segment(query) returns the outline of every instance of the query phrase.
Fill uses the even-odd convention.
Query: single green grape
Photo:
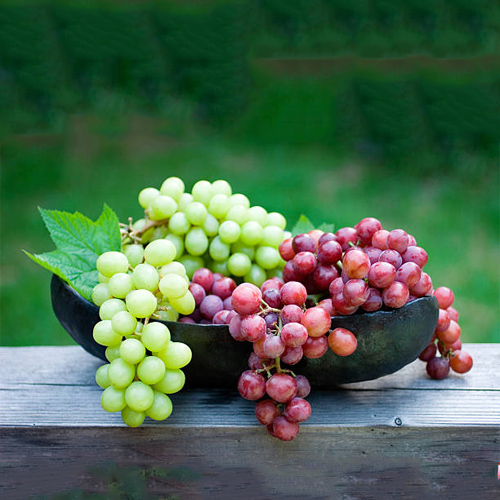
[[[212,259],[216,261],[222,261],[227,260],[230,254],[230,246],[228,243],[224,243],[219,236],[215,236],[211,242],[209,248],[209,254]]]
[[[206,235],[210,237],[214,236],[218,234],[219,226],[219,222],[212,214],[208,213],[206,218],[202,226],[203,229]]]
[[[251,208],[250,207],[250,202],[249,200],[245,195],[237,193],[230,196],[230,202],[231,206],[240,205],[244,206],[247,209]]]
[[[181,263],[177,261],[174,261],[161,267],[159,271],[160,276],[162,277],[168,274],[176,274],[183,277],[187,278],[187,275],[186,270],[182,263]]]
[[[261,241],[263,234],[263,228],[258,222],[254,221],[248,221],[242,226],[240,239],[244,244],[249,246],[253,246],[257,245]]]
[[[249,246],[245,245],[242,241],[237,241],[231,245],[231,252],[232,254],[237,253],[242,253],[246,255],[251,259],[249,260],[253,260],[255,255],[255,247],[253,246]]]
[[[140,381],[134,381],[129,385],[125,391],[125,400],[126,404],[133,410],[139,412],[145,411],[152,405],[154,398],[154,392],[152,388],[148,385]]]
[[[162,321],[169,321],[174,322],[178,321],[179,317],[179,313],[173,309],[173,308],[168,301],[168,304],[167,309],[162,309],[158,311],[159,319]]]
[[[253,264],[249,273],[244,277],[244,281],[251,283],[259,287],[267,280],[267,275],[265,271],[259,266],[255,264]]]
[[[194,201],[198,201],[202,203],[206,206],[208,206],[210,200],[213,194],[212,189],[211,183],[205,180],[201,180],[196,182],[193,187],[191,191],[192,196]]]
[[[124,298],[128,293],[134,289],[134,284],[131,275],[124,273],[117,273],[110,278],[108,285],[109,290],[112,296],[119,298]]]
[[[147,209],[148,214],[150,219],[156,221],[165,219],[169,218],[176,212],[178,207],[176,201],[172,197],[163,195],[160,194],[152,200]]]
[[[218,232],[220,240],[224,243],[229,244],[236,242],[239,238],[241,233],[241,229],[240,225],[236,222],[231,220],[226,220],[220,224]]]
[[[209,245],[209,241],[203,229],[198,227],[193,227],[187,234],[185,238],[185,250],[190,254],[195,256],[199,256],[205,253]]]
[[[134,290],[129,293],[126,298],[126,304],[129,312],[137,318],[146,318],[152,315],[155,311],[157,307],[157,299],[150,291],[142,289],[140,290]]]
[[[138,412],[133,410],[127,406],[121,412],[121,416],[124,423],[128,426],[133,428],[138,427],[144,422],[146,414],[145,412]]]
[[[223,194],[229,197],[232,195],[232,189],[230,184],[225,180],[217,180],[212,183],[212,192],[214,195],[219,194]]]
[[[104,320],[97,322],[93,329],[93,337],[96,342],[101,345],[108,346],[117,346],[121,343],[122,335],[120,335],[114,331],[111,324],[111,320]]]
[[[272,269],[278,266],[280,260],[280,256],[279,251],[275,248],[267,246],[260,246],[257,250],[255,256],[255,260],[258,265],[264,269]]]
[[[241,227],[244,223],[248,221],[248,216],[247,211],[249,210],[242,205],[233,205],[229,210],[225,217],[226,221],[233,221],[240,225]]]
[[[134,365],[142,361],[146,354],[146,348],[140,340],[132,338],[130,338],[123,341],[120,346],[120,357],[126,362],[132,365]]]
[[[171,233],[170,233],[164,238],[167,240],[171,242],[174,246],[176,250],[176,258],[184,253],[184,239],[179,236],[175,234]]]
[[[110,412],[116,412],[120,411],[125,408],[126,404],[125,397],[125,391],[122,389],[118,389],[112,386],[108,386],[102,393],[101,396],[101,405],[104,410]]]
[[[185,212],[186,217],[189,222],[193,225],[197,226],[201,226],[204,222],[207,216],[207,208],[204,204],[200,202],[195,201],[187,206]]]
[[[129,263],[127,257],[123,253],[115,251],[111,251],[103,253],[99,256],[96,262],[96,266],[98,271],[103,275],[110,278],[117,273],[126,273],[129,267]]]
[[[116,345],[112,346],[106,348],[105,352],[105,356],[108,361],[111,362],[115,359],[119,358],[120,356],[120,347],[121,343]]]
[[[142,332],[141,339],[143,346],[152,352],[157,352],[165,349],[170,341],[171,335],[169,330],[167,326],[163,324],[158,322],[153,321],[145,325]]]
[[[178,236],[186,234],[190,230],[191,224],[188,219],[184,212],[176,212],[170,219],[168,223],[168,228],[171,233]]]
[[[168,178],[163,182],[161,186],[160,191],[162,195],[166,195],[171,197],[178,202],[184,192],[185,188],[184,182],[178,177],[172,177],[174,176]]]
[[[184,266],[186,270],[187,276],[191,279],[195,271],[200,268],[204,267],[204,262],[202,258],[198,256],[188,255],[190,254],[185,254],[178,259]]]
[[[189,315],[193,313],[195,309],[195,301],[190,291],[188,291],[185,295],[179,298],[170,298],[169,301],[174,310],[183,315]]]
[[[184,372],[179,369],[166,369],[163,379],[154,385],[154,389],[162,392],[168,394],[172,394],[177,392],[181,390],[184,386],[186,378]]]
[[[137,374],[140,380],[149,385],[155,384],[162,380],[165,374],[165,366],[163,362],[159,357],[155,356],[146,356],[139,364],[137,367]]]
[[[92,295],[92,299],[93,303],[99,307],[107,300],[109,300],[111,297],[107,283],[99,283],[93,288]]]
[[[169,299],[179,299],[187,293],[189,289],[189,284],[184,277],[182,277],[177,274],[167,274],[160,280],[159,287],[161,293]]]
[[[137,325],[137,321],[135,317],[131,313],[127,311],[119,311],[112,317],[111,322],[113,330],[117,333],[124,336],[130,335],[134,333]]]
[[[159,239],[163,239],[169,232],[168,228],[164,225],[163,224],[152,228],[153,231],[150,239],[151,241]]]
[[[104,364],[97,369],[95,376],[95,378],[97,385],[103,389],[105,389],[111,385],[111,384],[108,377],[108,372],[109,364]]]
[[[144,251],[144,256],[146,263],[156,267],[162,266],[171,262],[175,259],[176,255],[176,249],[173,243],[166,239],[161,239],[153,241],[147,245]]]
[[[192,352],[188,345],[181,342],[173,342],[171,341],[168,345],[166,349],[158,352],[157,355],[164,363],[167,369],[179,369],[187,365],[191,361],[192,357]]]
[[[153,200],[155,198],[160,195],[160,191],[157,189],[152,187],[148,187],[140,191],[138,198],[139,203],[142,208],[147,209],[150,204]]]
[[[185,212],[186,207],[193,202],[193,196],[189,193],[184,192],[181,196],[178,203],[178,211]]]
[[[283,240],[284,230],[277,226],[269,225],[263,228],[262,240],[259,244],[273,247],[277,249]]]
[[[277,212],[270,212],[268,215],[268,225],[271,225],[276,226],[283,230],[285,230],[287,222],[284,216],[281,214]]]
[[[253,206],[248,209],[247,214],[248,220],[258,222],[264,228],[268,223],[268,216],[267,212],[263,207],[259,206]]]
[[[215,218],[220,219],[224,218],[228,212],[230,208],[230,203],[229,198],[226,194],[218,193],[213,196],[210,201],[208,207],[208,212],[214,216]]]
[[[109,366],[108,371],[108,378],[111,384],[116,388],[124,388],[130,385],[134,379],[136,371],[134,365],[128,363],[120,357],[112,361]]]
[[[98,283],[108,283],[110,278],[107,277],[98,272]]]
[[[249,273],[251,269],[252,263],[249,257],[242,253],[233,253],[229,258],[227,262],[227,268],[231,274],[238,277],[242,277]]]
[[[138,289],[143,289],[147,290],[151,292],[155,292],[158,288],[159,281],[160,277],[157,269],[153,266],[147,263],[143,263],[136,266],[132,274],[132,279],[134,286]]]
[[[123,253],[127,258],[131,267],[135,268],[139,264],[142,262],[144,253],[144,247],[139,244],[128,244],[123,247]]]
[[[227,277],[230,273],[227,266],[227,260],[223,260],[225,261],[214,261],[210,263],[210,270],[214,273],[219,273]]]
[[[146,411],[146,415],[154,420],[160,421],[164,420],[170,416],[172,412],[173,408],[172,402],[169,397],[162,393],[158,391],[154,391],[154,399],[153,403],[150,408]]]
[[[100,306],[99,313],[101,320],[111,320],[114,315],[118,312],[126,310],[126,305],[124,301],[120,299],[116,298],[112,298],[107,300]]]

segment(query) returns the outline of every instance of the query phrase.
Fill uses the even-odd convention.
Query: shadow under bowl
[[[333,388],[338,384],[371,380],[395,372],[415,360],[432,338],[438,319],[439,308],[435,296],[425,296],[408,303],[400,309],[387,310],[343,316],[332,317],[332,328],[343,327],[353,332],[357,338],[358,344],[356,351],[351,356],[339,357],[330,350],[320,359],[303,359],[291,368],[297,374],[305,375],[313,387],[325,389]],[[184,369],[187,384],[192,387],[235,387],[242,372],[248,368],[248,358],[253,346],[247,342],[237,342],[232,338],[227,325],[197,325],[174,322],[163,322],[170,330],[172,340],[184,342],[189,345],[193,353],[193,360]],[[57,319],[75,341],[91,354],[105,361],[105,347],[96,343],[93,338],[93,327],[100,320],[98,307],[85,299],[54,274],[51,283],[52,305]]]

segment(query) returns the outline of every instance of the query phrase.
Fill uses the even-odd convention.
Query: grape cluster
[[[419,359],[426,362],[426,370],[429,376],[434,379],[445,379],[451,369],[458,373],[466,373],[472,368],[473,360],[469,353],[462,349],[462,344],[460,339],[461,329],[458,323],[459,316],[457,311],[452,305],[454,301],[454,295],[451,289],[444,287],[440,287],[432,291],[439,304],[439,313],[438,322],[432,339],[428,346],[420,354]],[[441,356],[437,356],[438,350]]]
[[[285,236],[286,219],[278,212],[267,212],[262,206],[251,206],[247,197],[242,194],[233,194],[231,186],[224,179],[211,182],[202,179],[193,185],[191,193],[185,192],[185,186],[182,180],[176,177],[169,177],[164,181],[159,190],[152,187],[145,188],[139,194],[139,203],[145,211],[145,217],[122,227],[126,254],[138,252],[137,247],[157,239],[166,239],[172,242],[176,249],[177,260],[183,263],[190,278],[198,268],[208,267],[214,272],[241,279],[259,285],[269,277],[280,271],[284,264],[277,249]]]
[[[172,413],[172,402],[167,395],[178,391],[184,386],[185,376],[181,369],[190,362],[192,355],[190,348],[185,343],[172,341],[168,327],[163,323],[150,319],[163,319],[176,320],[180,314],[190,314],[195,308],[194,298],[189,289],[189,280],[183,265],[174,260],[176,249],[169,240],[157,240],[148,244],[132,264],[124,253],[112,251],[100,255],[96,263],[100,282],[93,290],[92,299],[99,308],[100,321],[93,328],[94,341],[106,347],[105,355],[109,362],[97,369],[96,382],[104,390],[101,396],[101,404],[104,410],[111,412],[121,411],[122,420],[131,427],[141,426],[146,416],[156,420],[165,420]]]

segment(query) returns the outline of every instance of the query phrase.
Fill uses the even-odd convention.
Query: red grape
[[[363,219],[355,225],[356,232],[363,245],[370,245],[372,240],[373,235],[378,231],[382,229],[380,221],[372,217],[368,217]]]
[[[275,402],[270,399],[266,399],[256,404],[255,411],[256,417],[258,421],[262,424],[267,426],[273,422],[275,418],[280,415],[280,411]]]
[[[450,365],[448,359],[441,357],[434,357],[428,361],[426,366],[426,370],[429,376],[434,379],[444,379],[448,374],[450,369]]]
[[[266,382],[264,378],[261,374],[258,374],[251,370],[247,370],[242,373],[239,379],[238,384],[238,390],[242,397],[248,400],[256,400],[261,399],[265,395],[266,391]]]
[[[368,274],[370,267],[370,260],[368,256],[361,250],[355,249],[345,254],[342,262],[343,270],[347,275],[351,279],[361,279],[365,278]]]
[[[278,373],[271,376],[267,381],[265,390],[269,396],[274,400],[281,403],[285,403],[291,400],[296,395],[297,389],[297,383],[293,377],[284,373]]]
[[[308,336],[308,332],[305,326],[300,323],[295,322],[291,322],[284,325],[282,329],[280,334],[283,341],[287,347],[295,347],[302,346],[307,340]]]
[[[301,320],[301,324],[307,329],[309,336],[314,337],[319,337],[327,333],[331,326],[331,317],[325,309],[316,306],[311,308],[307,309],[304,313]]]
[[[282,303],[286,305],[294,304],[300,306],[304,304],[307,298],[307,290],[305,286],[301,283],[296,281],[291,281],[284,284],[280,290],[281,298]]]
[[[357,340],[353,333],[349,330],[341,327],[333,329],[328,338],[328,344],[331,350],[336,354],[340,356],[347,356],[352,354],[356,350],[357,346]]]
[[[371,243],[373,247],[375,247],[381,250],[385,250],[389,248],[388,246],[387,239],[387,238],[390,233],[386,230],[382,229],[373,234]]]
[[[387,237],[387,243],[389,248],[398,251],[401,255],[401,253],[405,252],[408,246],[409,239],[408,235],[405,230],[400,229],[396,229],[391,231]]]
[[[311,406],[305,399],[298,397],[294,397],[286,406],[284,411],[284,415],[289,421],[296,422],[301,422],[305,421],[310,417],[311,413]]]
[[[395,267],[387,262],[380,261],[375,263],[371,265],[368,275],[369,284],[374,287],[381,288],[386,288],[394,282],[396,275],[396,271]]]
[[[442,309],[446,309],[452,305],[454,300],[454,295],[452,290],[446,287],[440,287],[434,290],[434,294],[438,301],[439,307]]]
[[[295,253],[296,254],[300,252],[308,252],[315,253],[317,248],[317,244],[314,238],[308,234],[304,233],[305,234],[300,234],[293,237],[292,242],[292,248]]]
[[[382,296],[384,304],[392,308],[399,308],[403,306],[407,303],[409,296],[409,291],[407,286],[403,283],[395,281],[388,287],[382,291]]]
[[[295,422],[291,422],[283,416],[279,416],[274,419],[272,426],[272,435],[277,438],[283,441],[290,441],[294,439],[299,432],[299,423]]]
[[[328,349],[328,341],[325,335],[320,337],[311,337],[309,336],[306,342],[302,347],[303,351],[303,355],[307,358],[314,359],[320,358],[325,354]]]
[[[284,261],[288,261],[292,259],[295,255],[295,253],[292,246],[292,238],[288,238],[284,240],[283,240],[281,244],[279,246],[279,252]]]
[[[458,373],[466,373],[471,369],[473,365],[473,361],[471,356],[467,352],[460,350],[456,350],[453,354],[449,360],[451,369]]]
[[[232,292],[232,304],[235,311],[242,315],[255,314],[259,312],[261,305],[262,294],[259,288],[254,285],[245,284],[241,284]]]

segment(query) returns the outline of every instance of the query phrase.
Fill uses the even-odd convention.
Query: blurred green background
[[[387,229],[403,228],[412,233],[431,256],[426,268],[436,285],[453,288],[465,342],[500,342],[500,53],[499,49],[500,9],[499,2],[452,0],[369,1],[365,0],[244,0],[240,1],[157,2],[65,1],[0,2],[1,314],[0,345],[41,345],[73,343],[52,314],[49,292],[50,275],[22,254],[21,249],[39,253],[53,249],[36,207],[82,212],[95,220],[106,201],[122,219],[141,216],[136,194],[145,186],[159,186],[166,176],[181,176],[189,189],[196,180],[224,178],[257,205],[284,213],[291,226],[302,212],[315,223],[332,222],[338,227],[351,226],[367,215],[379,218]]]

